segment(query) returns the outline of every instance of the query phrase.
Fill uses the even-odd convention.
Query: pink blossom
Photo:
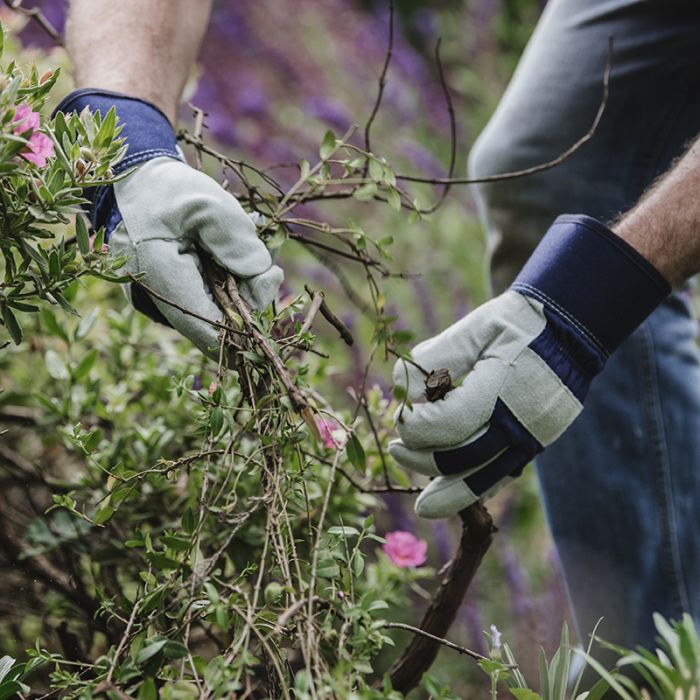
[[[40,128],[40,117],[39,113],[32,111],[29,105],[24,102],[16,107],[13,122],[15,124],[14,133],[18,135],[30,130],[33,132]]]
[[[13,120],[15,134],[23,134],[31,129],[31,134],[28,140],[28,144],[20,154],[22,158],[40,167],[46,166],[48,158],[54,155],[54,148],[52,140],[47,136],[38,131],[40,127],[40,117],[39,113],[32,111],[28,104],[23,103],[16,108]]]
[[[409,532],[403,531],[395,531],[386,534],[386,542],[383,546],[383,550],[395,565],[404,568],[423,565],[427,558],[427,543],[424,539],[419,539]]]
[[[330,449],[342,448],[347,441],[347,435],[345,430],[336,423],[333,419],[323,418],[317,418],[316,421],[322,441],[324,446]]]

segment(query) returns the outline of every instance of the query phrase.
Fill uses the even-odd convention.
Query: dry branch
[[[496,529],[488,512],[482,504],[476,503],[460,513],[463,525],[461,538],[457,552],[431,603],[425,613],[420,625],[420,630],[430,636],[416,635],[401,655],[390,668],[389,673],[393,688],[405,694],[418,685],[423,674],[430,668],[436,657],[438,652],[463,600],[465,594],[492,540],[492,536]]]

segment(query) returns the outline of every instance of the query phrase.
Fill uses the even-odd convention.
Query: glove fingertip
[[[478,498],[466,485],[461,478],[438,477],[434,480],[419,494],[414,507],[416,514],[420,517],[430,519],[438,519],[452,516],[476,502]]]
[[[437,467],[432,452],[426,451],[423,452],[412,450],[406,447],[402,440],[399,439],[390,441],[388,448],[389,454],[403,467],[426,476],[440,476],[441,474]]]
[[[272,265],[267,271],[253,277],[241,280],[239,285],[241,294],[255,311],[261,311],[268,307],[274,300],[284,279],[284,272],[278,265]]]

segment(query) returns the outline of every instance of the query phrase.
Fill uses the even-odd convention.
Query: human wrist
[[[637,212],[633,211],[610,225],[611,230],[653,265],[673,288],[680,288],[688,278],[694,274],[692,270],[685,271],[682,261],[673,260],[668,251],[661,243],[664,237],[662,231],[649,230],[649,225],[640,219]]]
[[[597,220],[586,216],[562,215],[554,222],[512,285],[514,290],[538,300],[553,313],[564,319],[607,356],[619,346],[671,291],[670,285],[660,271],[636,249]]]

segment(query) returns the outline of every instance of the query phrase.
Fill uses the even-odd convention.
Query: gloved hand
[[[142,281],[164,298],[205,318],[220,322],[223,313],[214,302],[203,275],[197,245],[210,253],[216,262],[239,279],[240,291],[253,308],[261,310],[272,302],[283,279],[282,270],[273,264],[269,253],[257,236],[255,226],[238,202],[211,178],[187,165],[176,146],[176,136],[167,118],[153,104],[121,94],[83,88],[66,97],[56,111],[79,112],[86,106],[103,114],[115,106],[127,148],[126,155],[114,170],[116,175],[136,165],[135,171],[112,186],[87,190],[84,195],[91,200],[90,214],[94,229],[106,226],[106,238],[112,255],[128,254],[129,259],[123,270],[136,274],[143,273]],[[157,321],[170,325],[187,337],[203,352],[216,357],[218,346],[218,330],[204,321],[188,315],[151,295],[133,283],[127,293],[136,308]]]
[[[396,420],[400,439],[390,442],[389,452],[401,465],[426,475],[436,476],[419,496],[414,507],[418,515],[432,519],[452,515],[480,499],[486,499],[523,470],[533,457],[559,437],[578,415],[592,379],[601,371],[608,356],[670,292],[670,286],[658,271],[634,249],[599,222],[589,217],[564,215],[557,218],[509,290],[480,307],[438,335],[415,346],[411,357],[426,371],[448,368],[456,387],[436,403],[422,402],[425,376],[414,366],[400,359],[394,367],[394,383],[405,387],[413,408],[406,406]]]

